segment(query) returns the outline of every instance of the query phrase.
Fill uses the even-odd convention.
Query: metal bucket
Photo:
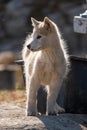
[[[87,60],[86,58],[82,58],[77,56],[70,56],[71,65],[71,69],[68,76],[66,83],[66,97],[65,104],[66,112],[77,113],[87,113]]]

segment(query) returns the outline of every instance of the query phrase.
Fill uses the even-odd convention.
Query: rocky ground
[[[87,115],[75,114],[76,115],[70,114],[61,114],[58,116],[41,116],[35,117],[31,116],[27,117],[25,115],[25,102],[20,103],[16,103],[12,102],[13,103],[1,103],[0,106],[0,130],[87,130]]]

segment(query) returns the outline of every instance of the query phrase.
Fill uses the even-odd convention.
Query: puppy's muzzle
[[[28,47],[27,48],[32,51],[34,51],[34,49],[32,49],[30,44],[26,46]]]
[[[31,45],[29,45],[31,44],[27,45],[27,47],[30,51],[31,48]]]

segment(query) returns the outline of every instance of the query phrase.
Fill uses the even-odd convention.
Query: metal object
[[[87,10],[83,13],[79,15],[81,16],[74,16],[74,32],[85,34],[87,33]]]
[[[87,115],[87,58],[83,58],[76,56],[70,56],[71,65],[71,69],[66,82],[66,96],[65,107],[67,112],[74,113],[86,113]]]
[[[4,71],[0,71],[0,90],[14,90],[15,88],[15,71],[3,70]]]

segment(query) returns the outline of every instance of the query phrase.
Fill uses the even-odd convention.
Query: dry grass
[[[17,91],[0,91],[0,103],[3,102],[14,102],[12,101],[16,102],[19,102],[24,101],[26,96],[25,95],[25,91],[21,90],[23,91],[15,90]]]

